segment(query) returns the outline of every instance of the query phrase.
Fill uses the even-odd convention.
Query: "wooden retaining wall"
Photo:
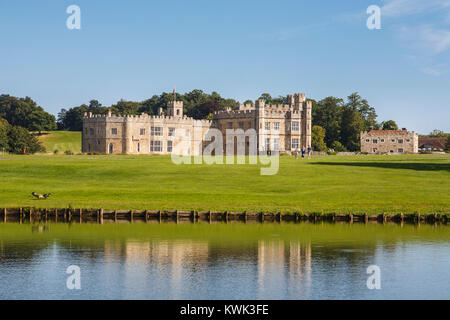
[[[376,215],[360,214],[329,214],[307,213],[291,213],[287,214],[279,213],[249,212],[238,212],[196,211],[162,210],[117,210],[95,209],[53,208],[2,208],[0,211],[0,221],[5,222],[33,223],[38,222],[55,222],[72,223],[95,222],[101,224],[105,222],[173,222],[189,222],[193,223],[200,222],[258,222],[262,223],[267,222],[299,222],[306,221],[317,222],[324,221],[335,222],[362,223],[377,222],[382,223],[391,222],[404,223],[402,222],[417,223],[448,223],[450,216],[445,214],[422,214],[418,213],[412,214],[380,214]]]

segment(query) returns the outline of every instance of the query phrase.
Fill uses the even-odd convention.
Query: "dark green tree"
[[[347,150],[344,145],[340,142],[338,141],[334,141],[332,145],[331,146],[332,149],[336,152],[343,152],[347,151]]]
[[[27,153],[45,152],[45,148],[43,146],[35,136],[29,133],[29,131],[24,128],[20,126],[9,126],[8,133],[8,146],[9,152],[18,154]]]
[[[341,118],[342,110],[344,103],[343,99],[338,98],[334,97],[327,97],[314,104],[313,102],[312,111],[312,124],[320,126],[326,130],[325,142],[327,146],[331,146],[334,141],[340,141],[341,132]]]
[[[3,150],[7,151],[9,150],[8,139],[8,133],[9,125],[7,121],[1,118],[0,119],[0,152],[3,152]]]
[[[376,129],[380,125],[378,125],[376,120],[377,116],[376,112],[374,108],[370,106],[366,99],[362,99],[362,97],[356,92],[347,97],[347,106],[354,110],[358,111],[361,115],[364,121],[364,131],[367,131],[372,128]]]
[[[341,119],[341,142],[347,150],[352,151],[356,151],[360,150],[360,133],[365,130],[365,123],[363,118],[361,114],[356,110],[346,105],[343,109]]]
[[[447,139],[446,145],[446,149],[444,149],[448,152],[450,152],[450,134]]]
[[[398,130],[398,126],[394,120],[392,120],[382,121],[381,126],[382,130]]]
[[[56,121],[54,116],[44,111],[44,109],[36,104],[30,97],[23,98],[19,98],[7,95],[0,95],[0,117],[6,119],[11,126],[21,126],[31,131],[36,131],[40,132],[46,130],[57,130]]]

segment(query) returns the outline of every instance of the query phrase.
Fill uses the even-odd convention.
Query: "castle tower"
[[[265,100],[261,99],[260,99],[258,100],[257,100],[255,105],[256,111],[256,129],[258,137],[258,152],[262,152],[264,151],[265,141],[265,110]]]
[[[183,101],[169,101],[167,105],[167,110],[168,116],[177,117],[183,117]]]
[[[312,111],[312,101],[306,101],[303,103],[305,107],[303,108],[302,117],[302,144],[304,144],[306,148],[311,147],[311,139]]]

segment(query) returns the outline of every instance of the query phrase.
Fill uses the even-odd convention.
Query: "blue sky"
[[[375,107],[381,120],[395,119],[400,126],[425,134],[436,128],[450,132],[450,0],[390,0],[268,1],[239,0],[107,1],[98,0],[44,1],[0,0],[0,92],[18,96],[30,96],[49,112],[56,114],[61,109],[86,103],[91,99],[97,99],[105,106],[120,100],[143,100],[162,91],[171,92],[174,85],[180,93],[198,88],[207,92],[216,91],[224,96],[240,100],[255,99],[263,92],[269,92],[274,96],[302,92],[317,100],[330,96],[345,97],[356,90]],[[66,8],[73,3],[81,7],[81,30],[69,30],[66,26]],[[369,30],[366,26],[368,5],[381,6],[381,30]]]

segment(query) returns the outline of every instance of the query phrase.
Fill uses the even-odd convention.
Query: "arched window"
[[[178,109],[177,108],[176,114],[179,115],[180,114],[180,110]]]
[[[109,145],[109,153],[112,154],[114,150],[113,148],[113,144],[111,142]]]

